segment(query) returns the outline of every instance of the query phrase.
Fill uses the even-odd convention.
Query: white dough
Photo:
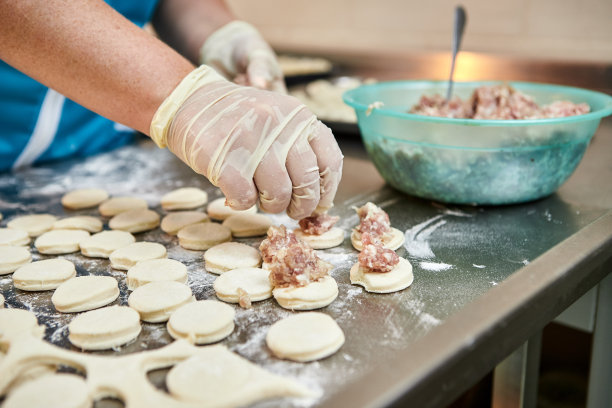
[[[198,188],[190,187],[185,188],[180,188],[164,195],[161,200],[161,205],[164,210],[174,210],[191,209],[199,207],[207,203],[208,199],[208,196],[206,192]]]
[[[67,260],[59,258],[41,260],[27,264],[17,269],[12,276],[14,285],[16,288],[27,291],[42,291],[55,289],[64,282],[76,276],[76,270],[74,264]]]
[[[0,245],[7,245],[20,246],[29,244],[30,238],[27,231],[8,228],[0,228]]]
[[[234,323],[235,311],[231,306],[215,300],[204,300],[187,304],[179,308],[171,315],[167,325],[167,329],[170,335],[175,339],[184,339],[195,345],[207,344],[219,341],[231,334],[234,329]]]
[[[238,289],[244,290],[252,301],[260,301],[272,297],[272,285],[269,279],[269,272],[259,268],[239,268],[224,273],[216,279],[213,284],[214,289],[218,298],[226,302],[233,303],[238,303],[240,299]]]
[[[36,237],[45,232],[50,230],[57,219],[55,216],[48,214],[38,214],[34,215],[28,215],[15,218],[8,222],[7,225],[10,228],[26,231],[30,237]]]
[[[58,311],[65,313],[71,313],[84,311],[98,308],[107,305],[117,299],[119,295],[119,290],[117,280],[110,276],[92,276],[81,276],[73,278],[61,284],[53,294],[51,299],[53,304]]]
[[[190,288],[185,284],[173,281],[155,281],[142,286],[134,290],[130,295],[128,299],[128,305],[140,314],[140,319],[147,322],[156,323],[167,321],[172,313],[180,307],[196,300]]]
[[[62,373],[62,374],[45,375],[27,382],[16,388],[8,396],[3,405],[4,408],[21,408],[25,407],[32,408],[86,408],[92,406],[93,402],[89,396],[89,391],[86,383],[80,376]]]
[[[235,242],[226,242],[217,245],[207,250],[204,255],[205,269],[210,272],[220,274],[230,270],[240,268],[259,267],[261,264],[261,256],[258,250],[248,245]]]
[[[344,241],[344,232],[341,228],[333,227],[331,229],[320,235],[316,235],[308,234],[303,233],[301,229],[296,229],[293,231],[296,236],[307,243],[314,249],[326,249],[338,246]]]
[[[109,259],[111,263],[111,267],[115,269],[126,270],[135,265],[137,262],[146,260],[164,258],[168,255],[165,247],[162,244],[150,242],[137,242],[116,250],[110,254]]]
[[[72,191],[64,195],[61,200],[63,207],[74,210],[94,207],[108,199],[108,194],[105,190],[94,188],[89,189],[81,189]]]
[[[412,267],[409,261],[400,257],[399,262],[391,271],[385,273],[373,272],[368,272],[368,270],[360,266],[359,263],[355,263],[350,270],[350,277],[351,283],[363,286],[366,291],[376,293],[389,293],[398,291],[409,287],[413,281],[413,276]]]
[[[138,312],[128,307],[122,306],[112,306],[87,312],[76,316],[70,323],[68,327],[69,331],[69,339],[72,344],[84,350],[101,350],[116,347],[127,343],[136,338],[141,330],[140,320]]]
[[[313,361],[327,357],[336,352],[343,345],[345,338],[343,332],[336,322],[328,315],[318,312],[304,312],[278,321],[271,326],[266,337],[266,344],[277,357],[300,362]]]
[[[31,262],[31,255],[29,250],[27,247],[19,246],[4,245],[0,247],[0,275],[3,275],[11,273],[21,266]]]
[[[4,308],[5,299],[3,295],[0,292],[0,309]]]
[[[90,236],[89,232],[82,230],[68,230],[59,229],[46,232],[41,235],[35,240],[34,244],[40,254],[66,254],[79,251],[81,242]]]
[[[396,228],[391,228],[390,233],[383,237],[383,247],[392,250],[396,250],[401,247],[404,243],[405,239],[404,233]],[[354,229],[351,234],[351,240],[353,247],[360,252],[363,248],[361,241],[361,233],[360,233]]]
[[[72,229],[83,230],[87,231],[91,233],[95,233],[100,232],[103,228],[103,224],[101,220],[95,217],[89,216],[75,216],[58,220],[53,224],[53,229]]]
[[[171,235],[176,235],[180,229],[190,225],[209,221],[207,214],[196,211],[179,211],[168,214],[161,220],[161,230]]]
[[[187,226],[178,231],[177,237],[179,241],[179,245],[186,249],[195,250],[206,250],[220,243],[231,241],[232,235],[230,229],[222,225],[215,223],[200,223]]]
[[[269,227],[273,225],[272,220],[268,217],[262,214],[235,214],[237,215],[232,215],[224,220],[222,224],[230,229],[233,236],[236,237],[251,237],[265,235],[269,228]]]
[[[108,258],[113,251],[127,246],[135,242],[135,238],[131,233],[123,231],[102,231],[102,232],[95,234],[80,242],[81,253],[88,257],[93,257]]]
[[[116,215],[122,212],[139,209],[147,209],[148,205],[146,201],[140,198],[134,197],[115,197],[109,199],[105,201],[100,204],[99,209],[100,214],[106,217],[111,217]]]
[[[302,287],[278,287],[273,290],[273,296],[281,307],[292,310],[310,310],[325,307],[335,300],[338,295],[338,287],[334,278],[330,276],[326,276],[317,282],[312,282]]]
[[[133,233],[137,233],[151,230],[159,226],[160,222],[160,217],[156,212],[148,209],[137,209],[119,213],[109,220],[109,227],[113,230],[121,230]]]
[[[207,210],[209,217],[214,220],[222,221],[232,215],[241,214],[255,214],[257,211],[256,205],[246,210],[235,210],[230,207],[225,205],[226,198],[222,197],[213,201],[208,205]]]
[[[7,346],[7,341],[16,335],[23,332],[27,332],[38,338],[42,338],[45,330],[45,325],[38,325],[37,317],[33,312],[26,310],[14,308],[7,309],[3,307],[0,311],[0,337],[0,350],[6,350]]]
[[[141,261],[128,269],[127,274],[127,285],[129,290],[134,290],[139,287],[152,282],[161,281],[175,281],[183,284],[187,282],[187,268],[183,263],[172,259],[163,258]]]

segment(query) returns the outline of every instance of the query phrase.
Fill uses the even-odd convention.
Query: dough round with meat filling
[[[29,249],[26,247],[20,246],[4,245],[0,247],[0,275],[8,274],[13,272],[21,266],[31,262],[31,255]]]
[[[0,228],[0,246],[4,245],[21,246],[29,244],[30,238],[27,232],[23,230],[19,230],[10,228]]]
[[[271,225],[273,224],[270,218],[262,214],[236,214],[225,219],[222,224],[230,229],[233,236],[236,237],[252,237],[265,235]]]
[[[13,283],[16,288],[27,291],[42,291],[55,289],[68,280],[76,276],[76,270],[74,264],[67,260],[59,258],[47,259],[34,262],[25,265],[17,269],[13,275]]]
[[[100,232],[103,228],[103,224],[101,220],[95,217],[89,216],[75,216],[58,220],[53,224],[53,229],[70,229],[83,230],[87,231],[91,233],[95,233]]]
[[[331,229],[320,235],[305,234],[301,229],[294,229],[294,234],[300,239],[308,243],[311,248],[316,249],[326,249],[338,246],[344,241],[344,231],[340,228],[336,227],[332,227]]]
[[[132,233],[137,233],[151,230],[159,226],[160,222],[160,216],[154,211],[146,209],[138,209],[123,212],[114,216],[109,222],[109,227],[114,230],[120,230]]]
[[[117,299],[119,295],[119,290],[117,280],[110,276],[81,276],[70,279],[60,285],[53,294],[51,301],[57,310],[64,313],[69,313],[80,312],[95,309],[107,305]]]
[[[123,231],[103,231],[87,238],[80,242],[81,253],[85,256],[90,257],[108,258],[112,252],[118,249],[129,245],[135,242],[135,238],[131,233]]]
[[[248,245],[235,242],[226,242],[214,246],[206,251],[204,255],[205,269],[211,273],[220,274],[233,269],[242,268],[257,267],[261,265],[261,256],[258,250]]]
[[[231,306],[215,300],[203,300],[183,305],[171,315],[167,325],[168,332],[175,339],[184,339],[194,344],[207,344],[217,342],[230,335],[234,329],[234,321],[235,311]]]
[[[41,235],[35,240],[34,244],[40,254],[49,254],[53,255],[60,254],[66,254],[79,251],[81,242],[90,236],[89,232],[82,230],[68,230],[58,229],[46,232]]]
[[[211,219],[219,221],[222,221],[229,217],[233,215],[242,214],[255,214],[257,211],[257,207],[253,206],[246,210],[235,210],[230,207],[225,205],[226,198],[222,197],[212,201],[207,208],[207,212]]]
[[[366,291],[376,293],[390,293],[405,289],[411,285],[414,279],[413,275],[412,266],[408,260],[400,257],[399,262],[391,271],[383,273],[375,272],[371,272],[359,265],[359,263],[355,263],[350,270],[350,279],[352,284],[363,286]]]
[[[182,228],[177,235],[179,241],[179,245],[186,249],[195,250],[206,250],[221,243],[231,241],[232,235],[230,229],[220,224],[208,222],[210,223],[203,223],[195,224]]]
[[[82,408],[91,406],[93,402],[89,395],[89,390],[85,381],[79,376],[73,374],[57,373],[59,374],[44,375],[40,377],[26,382],[10,392],[3,405],[4,408],[20,408],[24,407],[33,408],[62,407],[63,408]]]
[[[69,332],[68,338],[72,344],[84,350],[101,350],[108,349],[128,343],[137,337],[141,330],[140,318],[138,312],[129,307],[121,306],[112,306],[86,312],[75,317],[68,326]]]
[[[36,214],[34,215],[29,215],[17,217],[6,223],[8,228],[26,231],[30,237],[36,237],[52,229],[53,225],[57,219],[56,217],[50,214]]]
[[[148,208],[147,202],[143,199],[135,197],[115,197],[107,200],[101,203],[99,207],[99,211],[101,215],[107,217],[111,217],[116,215],[122,212],[133,210],[141,209],[143,210]]]
[[[165,247],[162,244],[150,242],[137,242],[118,249],[112,252],[109,257],[112,269],[127,270],[138,262],[146,260],[164,258],[168,255]]]
[[[109,196],[107,192],[102,189],[93,188],[89,189],[78,189],[67,193],[62,197],[61,202],[64,207],[74,210],[94,207],[107,200]]]
[[[152,282],[161,281],[174,281],[186,284],[188,275],[187,268],[183,263],[172,259],[163,258],[141,261],[128,269],[127,274],[127,285],[129,290],[134,290],[139,287]]]
[[[324,278],[301,287],[278,287],[273,290],[273,296],[281,307],[292,310],[311,310],[325,307],[335,300],[338,295],[338,287],[334,278],[330,276],[325,276]]]
[[[180,188],[166,194],[161,198],[161,207],[166,210],[174,210],[191,209],[199,207],[207,203],[208,199],[208,196],[206,192],[198,188],[190,187],[185,188]]]
[[[401,247],[404,243],[405,239],[403,232],[395,228],[391,228],[391,231],[383,237],[382,243],[384,248],[392,250],[396,250]],[[356,250],[361,251],[363,247],[361,240],[361,233],[353,229],[351,236],[351,241],[353,246]]]
[[[226,302],[233,303],[238,303],[240,300],[240,295],[238,289],[244,290],[251,301],[260,301],[272,297],[272,293],[273,287],[268,277],[270,272],[259,268],[240,268],[225,272],[214,281],[213,286],[218,298]]]
[[[140,319],[147,322],[156,323],[167,321],[172,313],[185,304],[195,301],[195,299],[190,288],[185,284],[173,281],[158,281],[146,284],[134,290],[130,295],[128,299],[128,305],[140,314]]]
[[[179,211],[177,212],[172,212],[164,217],[161,222],[161,230],[171,235],[176,235],[180,229],[190,225],[209,221],[207,214],[196,211]]]

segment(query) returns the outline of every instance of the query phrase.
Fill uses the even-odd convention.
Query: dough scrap
[[[161,222],[161,230],[171,235],[176,235],[180,229],[190,225],[209,221],[208,215],[202,212],[194,211],[180,211],[176,212],[172,212],[164,217]]]
[[[115,250],[125,247],[135,242],[135,238],[131,233],[123,231],[102,231],[102,232],[95,234],[80,242],[81,253],[85,256],[90,257],[108,258]]]
[[[66,254],[79,251],[81,242],[90,236],[89,232],[82,230],[76,230],[72,229],[68,230],[60,229],[45,232],[35,240],[34,245],[40,254],[49,254],[53,255],[60,254]]]
[[[198,188],[191,187],[179,188],[164,195],[161,200],[161,205],[164,210],[176,210],[191,209],[199,207],[207,203],[208,199],[208,196],[206,192]]]
[[[14,286],[19,289],[27,291],[42,291],[55,289],[68,280],[76,276],[76,272],[75,265],[70,261],[59,258],[52,258],[33,262],[25,265],[17,269],[12,276]]]
[[[12,391],[4,402],[3,407],[8,408],[20,408],[24,407],[33,408],[46,408],[51,407],[74,408],[81,408],[90,407],[93,402],[89,396],[89,391],[86,383],[80,376],[62,373],[60,374],[44,375],[36,379],[31,380],[16,388]]]
[[[28,245],[30,242],[30,238],[27,232],[23,230],[14,229],[10,228],[0,228],[0,245],[6,245],[19,246]]]
[[[99,211],[101,215],[107,217],[111,217],[116,215],[122,212],[139,209],[147,209],[148,205],[146,201],[140,198],[134,197],[115,197],[107,200],[103,202],[99,205]]]
[[[137,209],[135,210],[131,210],[119,213],[109,220],[109,227],[113,230],[121,230],[133,233],[137,233],[151,230],[158,227],[160,223],[160,216],[154,211],[147,209]]]
[[[352,266],[350,272],[350,279],[352,284],[356,284],[364,287],[366,291],[376,293],[390,293],[405,289],[411,285],[414,279],[411,265],[409,261],[400,257],[399,262],[390,272],[383,273],[369,272],[357,263]]]
[[[326,276],[318,281],[312,282],[302,287],[278,287],[273,290],[273,296],[281,307],[292,310],[311,310],[325,307],[335,300],[338,295],[338,287],[334,278],[330,276]]]
[[[222,224],[230,229],[233,236],[236,237],[252,237],[265,235],[269,228],[269,227],[273,225],[272,220],[268,217],[262,214],[235,214],[237,215],[232,215],[225,219]]]
[[[230,229],[222,225],[215,223],[198,223],[182,228],[177,235],[179,241],[179,245],[186,249],[195,250],[206,250],[220,243],[231,241],[232,235]]]
[[[246,210],[235,210],[230,207],[225,205],[226,198],[222,197],[212,201],[207,208],[207,212],[210,218],[218,221],[222,221],[232,215],[241,214],[254,214],[257,212],[257,208],[258,207],[254,206]]]
[[[78,189],[67,193],[62,197],[61,202],[64,207],[74,210],[94,207],[107,200],[109,196],[107,192],[102,189],[93,188],[89,189]]]
[[[14,229],[26,231],[30,237],[36,237],[52,229],[53,225],[57,219],[56,217],[50,214],[37,214],[33,215],[29,215],[17,217],[7,223],[7,227]]]
[[[158,281],[146,284],[134,290],[130,295],[128,299],[128,305],[139,313],[140,319],[146,322],[155,323],[164,322],[168,320],[173,312],[184,305],[196,301],[190,288],[185,284],[173,281]]]
[[[320,235],[305,234],[302,230],[298,228],[293,231],[296,236],[310,245],[314,249],[326,249],[338,246],[344,241],[344,231],[340,228],[336,227],[332,227],[331,229]]]
[[[175,311],[170,317],[167,324],[167,329],[170,335],[175,339],[184,339],[195,345],[207,344],[217,342],[230,335],[234,329],[234,323],[235,311],[231,306],[215,300],[203,300],[184,305]]]
[[[260,268],[239,268],[224,273],[214,280],[213,287],[217,296],[221,300],[231,303],[238,303],[240,299],[238,291],[239,288],[245,291],[248,295],[251,301],[259,301],[271,298],[273,287],[268,277],[269,272]]]
[[[172,259],[163,258],[141,261],[128,269],[127,274],[127,286],[129,290],[134,290],[139,287],[152,282],[161,281],[176,281],[184,284],[187,283],[187,268],[183,263]]]
[[[119,295],[119,290],[117,280],[110,276],[81,276],[73,278],[61,284],[52,295],[51,300],[57,310],[64,313],[69,313],[80,312],[95,309],[109,304],[117,299]]]
[[[101,220],[95,217],[89,216],[75,216],[58,220],[53,224],[53,229],[72,229],[83,230],[87,231],[91,233],[96,233],[102,231],[103,227],[103,224]]]
[[[333,354],[344,344],[345,338],[343,332],[336,322],[329,315],[319,312],[305,312],[282,319],[271,326],[266,337],[266,343],[268,347],[277,357],[300,362],[307,362],[322,359]]]
[[[162,244],[151,242],[137,242],[118,249],[112,252],[109,258],[112,268],[122,270],[127,270],[138,262],[146,260],[164,258],[168,255],[166,249]]]
[[[234,242],[226,242],[214,246],[206,251],[204,255],[205,269],[212,273],[221,274],[230,270],[240,268],[259,267],[261,264],[261,256],[258,250],[246,244]]]
[[[69,334],[68,338],[72,344],[84,350],[103,350],[119,346],[127,343],[136,338],[141,330],[140,318],[138,312],[128,307],[115,305],[95,310],[88,311],[75,317],[68,326]]]
[[[29,249],[26,247],[20,246],[4,245],[0,247],[0,275],[3,275],[11,273],[21,266],[31,262],[31,255]]]
[[[395,228],[391,228],[391,232],[383,238],[383,247],[392,250],[396,250],[401,247],[404,243],[405,237],[403,232]],[[361,241],[361,233],[355,230],[353,230],[351,234],[351,242],[353,246],[356,250],[361,251],[363,248]]]

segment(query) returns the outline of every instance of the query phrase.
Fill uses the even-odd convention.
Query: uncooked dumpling
[[[137,337],[141,330],[140,320],[138,312],[128,307],[122,306],[112,306],[90,311],[76,316],[70,323],[68,327],[69,331],[69,339],[72,344],[84,350],[101,350],[108,349],[128,343]]]
[[[51,298],[52,302],[57,310],[64,313],[71,313],[89,310],[104,306],[116,300],[119,295],[119,290],[117,280],[110,276],[80,276],[71,279],[61,284],[56,290]]]
[[[180,188],[164,195],[161,200],[162,209],[171,210],[194,209],[207,203],[208,197],[206,192],[198,188],[190,187]]]
[[[205,266],[206,270],[213,273],[220,274],[233,269],[242,268],[257,267],[261,265],[261,257],[258,250],[248,245],[235,242],[226,242],[215,246],[207,250],[204,255]]]
[[[72,191],[64,195],[61,200],[63,206],[69,209],[75,210],[94,207],[108,199],[108,194],[105,190],[94,188],[89,189],[81,189]]]
[[[231,334],[234,329],[234,320],[235,312],[232,306],[213,300],[204,300],[196,302],[189,303],[179,308],[171,315],[167,325],[168,332],[175,339],[184,339],[196,345],[207,344],[219,341]]]
[[[74,264],[67,260],[59,258],[41,260],[27,264],[17,269],[13,275],[13,283],[16,288],[27,291],[42,291],[55,289],[68,280],[76,276],[76,270]]]

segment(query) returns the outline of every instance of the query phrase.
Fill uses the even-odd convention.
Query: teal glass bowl
[[[407,81],[385,82],[361,86],[343,94],[344,102],[355,109],[359,127],[366,149],[374,164],[384,179],[393,187],[409,194],[424,198],[448,203],[480,205],[496,205],[518,203],[537,199],[555,192],[577,167],[602,118],[612,113],[612,97],[603,93],[573,87],[525,82],[504,82],[535,99],[538,104],[547,104],[557,100],[567,100],[577,103],[587,102],[592,111],[587,114],[562,118],[527,120],[487,120],[432,117],[407,113],[419,100],[421,95],[446,94],[447,81]],[[454,95],[467,99],[478,86],[501,84],[494,81],[454,83]],[[381,107],[367,109],[375,102],[383,102]]]

